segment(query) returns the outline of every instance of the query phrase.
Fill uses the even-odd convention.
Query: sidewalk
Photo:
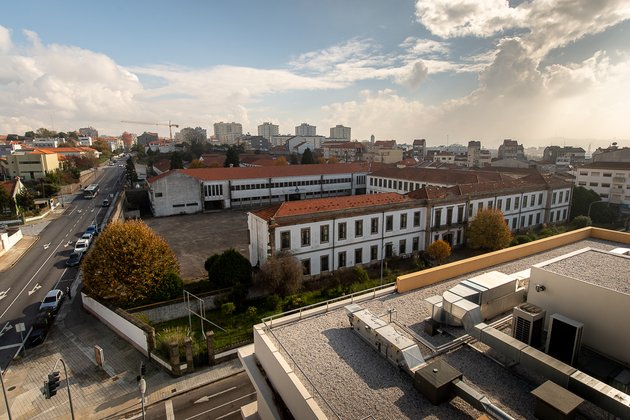
[[[140,396],[136,379],[140,369],[140,363],[144,361],[147,367],[145,379],[147,384],[146,405],[154,404],[176,395],[235,374],[244,369],[237,359],[178,378],[174,378],[151,363],[140,352],[82,309],[78,282],[72,284],[72,300],[64,303],[44,343],[23,353],[13,361],[3,376],[13,419],[70,419],[68,396],[63,379],[56,395],[48,400],[42,395],[43,383],[60,357],[67,366],[74,411],[76,419],[120,419],[126,413],[140,409]],[[17,245],[0,258],[0,271],[10,268],[37,240],[37,236],[25,236]],[[94,348],[96,344],[103,349],[105,363],[102,369],[96,365]],[[4,404],[0,402],[0,419],[8,418]],[[60,362],[55,370],[61,371],[61,377],[66,379]],[[33,232],[38,233],[42,230],[32,226]]]

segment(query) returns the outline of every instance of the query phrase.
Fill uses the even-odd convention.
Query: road
[[[183,420],[194,419],[241,419],[240,412],[240,407],[256,400],[256,393],[245,371],[238,374],[175,397],[150,407],[146,412],[146,418],[153,419]],[[142,415],[137,415],[132,418],[140,418]]]
[[[0,368],[5,369],[21,347],[29,332],[41,302],[48,291],[55,288],[64,290],[75,280],[78,268],[66,268],[65,263],[74,246],[75,242],[87,227],[96,220],[100,223],[106,210],[100,206],[103,199],[114,192],[118,181],[124,172],[124,168],[114,166],[97,169],[96,182],[101,185],[100,195],[91,201],[80,196],[65,196],[63,213],[49,221],[42,222],[45,227],[38,233],[39,239],[31,249],[11,268],[0,275]],[[15,331],[18,323],[25,323],[25,330],[22,334]],[[30,226],[23,226],[24,231],[29,235]]]

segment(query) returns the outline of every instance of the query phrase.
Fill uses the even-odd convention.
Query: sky
[[[63,132],[93,125],[102,134],[154,131],[168,137],[168,127],[120,122],[177,123],[180,128],[202,126],[212,135],[214,122],[240,122],[245,133],[257,134],[257,126],[267,121],[279,125],[281,133],[292,134],[302,122],[317,126],[317,134],[328,136],[330,128],[338,124],[351,127],[353,139],[393,139],[408,144],[417,138],[425,138],[430,146],[480,140],[485,148],[496,148],[506,137],[531,146],[565,145],[605,147],[614,141],[630,147],[630,3],[626,0],[416,0],[333,0],[127,1],[24,0],[4,2],[0,16],[0,134],[21,133],[43,127]]]

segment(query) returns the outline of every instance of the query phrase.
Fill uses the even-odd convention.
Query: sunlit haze
[[[548,0],[544,1],[458,0],[378,1],[374,0],[166,1],[45,1],[5,1],[0,16],[0,134],[21,133],[43,127],[63,132],[93,125],[102,134],[119,135],[123,132],[155,131],[157,127],[125,124],[120,120],[173,122],[183,126],[203,126],[211,135],[213,122],[242,122],[244,132],[257,133],[257,126],[267,121],[280,125],[280,133],[294,133],[294,127],[304,122],[317,126],[317,133],[328,136],[330,127],[340,124],[351,127],[353,139],[395,139],[399,143],[411,143],[416,138],[426,138],[430,145],[481,140],[484,147],[496,147],[506,138],[516,139],[527,147],[552,145],[606,146],[614,140],[625,146],[630,138],[630,3],[626,0]],[[159,127],[159,134],[168,136],[168,127]]]

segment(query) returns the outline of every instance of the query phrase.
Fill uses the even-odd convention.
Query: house
[[[572,172],[575,176],[575,185],[590,189],[597,193],[603,202],[619,204],[624,213],[630,212],[630,162],[595,162],[577,168]]]
[[[0,184],[8,194],[12,202],[4,207],[0,206],[0,213],[4,214],[13,215],[19,215],[19,209],[16,203],[16,197],[25,187],[21,182],[20,178],[16,177],[15,179],[6,181],[0,181]]]
[[[7,162],[9,177],[14,178],[19,177],[25,180],[35,180],[44,178],[46,173],[57,171],[60,167],[58,154],[54,151],[47,149],[37,149],[35,150],[27,150],[15,152],[7,156]]]

